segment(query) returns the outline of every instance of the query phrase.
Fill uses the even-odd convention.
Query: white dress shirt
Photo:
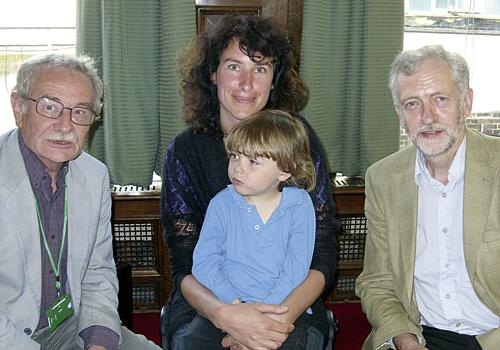
[[[466,140],[465,139],[457,152],[448,172],[448,183],[445,185],[432,177],[426,167],[423,155],[417,150],[415,173],[415,180],[418,187],[418,204],[416,254],[414,280],[417,304],[421,315],[421,324],[462,334],[477,335],[499,327],[500,319],[481,302],[473,289],[465,263],[463,243],[463,206]]]

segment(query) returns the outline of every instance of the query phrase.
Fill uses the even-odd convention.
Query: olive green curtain
[[[304,113],[319,135],[327,154],[330,170],[336,172],[342,172],[346,175],[364,175],[367,167],[374,162],[397,150],[399,146],[399,125],[387,85],[391,61],[403,47],[404,2],[399,0],[304,0],[304,16],[301,59],[301,74],[310,89],[310,99]]]
[[[95,125],[91,131],[87,147],[88,151],[108,165],[112,183],[145,186],[151,183],[153,171],[161,174],[162,161],[168,144],[173,136],[184,127],[180,118],[180,100],[178,92],[177,61],[179,53],[196,33],[195,10],[195,1],[175,0],[110,1],[106,0],[78,0],[77,11],[77,52],[88,54],[96,59],[105,84],[103,120]]]

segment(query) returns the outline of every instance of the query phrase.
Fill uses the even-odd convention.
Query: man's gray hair
[[[408,76],[413,75],[422,63],[427,60],[433,60],[444,61],[449,65],[455,85],[462,99],[465,95],[469,87],[469,69],[466,60],[459,54],[447,51],[440,45],[428,45],[416,50],[409,50],[401,52],[395,59],[392,64],[389,76],[389,86],[395,107],[400,109],[401,103],[398,93],[398,79],[401,74]]]
[[[49,54],[35,57],[23,63],[18,70],[16,85],[13,90],[21,97],[30,97],[29,95],[35,73],[42,68],[63,68],[80,72],[84,74],[90,81],[92,85],[94,93],[93,110],[99,115],[101,108],[101,99],[103,92],[103,84],[97,72],[94,61],[91,57],[86,55],[72,56],[60,54]],[[26,108],[24,104],[23,108]]]

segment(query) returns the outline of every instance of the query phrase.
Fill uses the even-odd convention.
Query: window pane
[[[409,3],[409,10],[412,11],[430,11],[431,9],[431,0],[410,0]]]
[[[0,135],[16,126],[10,104],[10,94],[15,85],[16,72],[20,64],[34,55],[51,52],[75,54],[76,0],[53,0],[49,2],[36,0],[23,0],[21,1],[9,1],[8,10],[0,11],[0,78],[1,82],[0,89]]]
[[[484,5],[483,3],[484,8],[483,10],[484,14],[494,16],[500,16],[500,1],[498,0],[484,0]]]
[[[435,7],[439,9],[448,9],[448,0],[436,0],[436,4]],[[452,2],[453,4],[453,1]]]

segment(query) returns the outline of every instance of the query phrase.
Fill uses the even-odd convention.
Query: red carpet
[[[360,350],[364,340],[365,340],[369,333],[371,328],[364,314],[361,310],[361,303],[336,303],[327,305],[332,308],[336,317],[339,322],[339,331],[336,336],[335,345],[334,350]]]
[[[337,303],[335,304],[330,304],[329,307],[333,306],[334,314],[339,321],[340,329],[337,335],[335,343],[335,350],[360,350],[363,342],[370,330],[370,326],[361,310],[360,303]],[[134,332],[143,334],[149,339],[160,345],[159,320],[159,312],[157,313],[134,313]]]
[[[149,340],[153,341],[160,346],[160,312],[155,313],[134,313],[133,324],[133,332],[145,335]]]

